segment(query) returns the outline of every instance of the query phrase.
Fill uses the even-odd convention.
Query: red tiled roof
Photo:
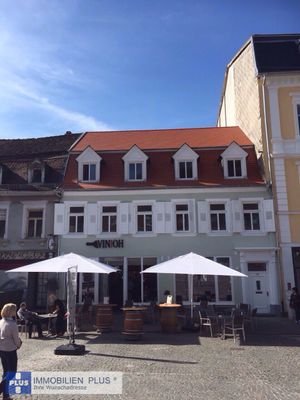
[[[212,127],[208,128],[190,128],[172,129],[150,130],[111,131],[93,132],[86,132],[73,147],[71,151],[79,152],[83,151],[86,147],[90,146],[96,151],[128,151],[133,145],[137,145],[141,150],[154,150],[179,149],[182,145],[186,143],[193,149],[198,148],[221,147],[227,146],[234,141],[242,146],[247,145],[252,145],[252,143],[242,131],[239,127]]]
[[[149,157],[147,164],[147,182],[125,182],[124,177],[124,165],[122,157],[125,153],[113,152],[97,152],[102,156],[101,167],[101,175],[100,182],[96,183],[85,183],[77,181],[77,177],[78,165],[76,159],[78,155],[74,153],[70,156],[63,185],[65,190],[75,190],[79,189],[98,190],[146,189],[175,188],[215,187],[228,186],[244,186],[263,185],[264,183],[260,175],[254,148],[253,146],[243,149],[248,152],[247,163],[248,178],[244,179],[224,179],[223,169],[221,165],[220,155],[225,149],[213,149],[201,150],[195,151],[199,154],[198,165],[198,180],[185,181],[175,180],[174,171],[174,161],[172,157],[176,151],[149,151],[144,153]]]

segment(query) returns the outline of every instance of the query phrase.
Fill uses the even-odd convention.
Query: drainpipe
[[[263,75],[262,80],[262,95],[263,105],[264,121],[263,119],[265,133],[267,153],[267,159],[269,174],[268,180],[267,184],[273,195],[273,170],[271,166],[270,141],[268,126],[267,121],[266,96],[266,77],[267,76]],[[277,218],[275,218],[275,230],[276,246],[278,250],[279,272],[279,280],[281,301],[281,305],[282,313],[284,313],[284,302],[285,296],[284,281],[284,277],[282,265],[282,261],[280,243],[280,227]],[[274,207],[274,214],[278,216],[277,201],[275,205],[273,201]]]

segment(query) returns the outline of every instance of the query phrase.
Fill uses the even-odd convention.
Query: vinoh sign
[[[86,242],[87,247],[88,246],[92,246],[96,248],[124,248],[124,240],[118,239],[112,239],[114,240],[108,239],[105,239],[101,240],[96,240],[92,242]]]

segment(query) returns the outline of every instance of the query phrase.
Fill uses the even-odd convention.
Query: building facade
[[[300,34],[292,35],[254,35],[241,49],[228,65],[226,70],[217,125],[222,126],[239,125],[245,133],[254,143],[258,152],[266,180],[273,192],[275,211],[275,220],[277,235],[277,241],[280,253],[281,298],[286,311],[290,311],[288,305],[291,289],[294,285],[300,288],[300,139]]]
[[[62,189],[62,196],[55,207],[54,232],[58,239],[60,253],[75,252],[120,268],[118,272],[109,276],[81,274],[79,278],[79,303],[88,289],[93,294],[95,303],[102,302],[105,297],[109,297],[111,302],[120,306],[128,302],[162,301],[166,290],[170,291],[175,298],[179,296],[184,301],[188,301],[188,281],[185,275],[172,275],[139,274],[145,269],[157,263],[193,251],[248,274],[248,278],[241,279],[226,277],[200,276],[194,277],[193,284],[195,302],[205,295],[211,301],[218,304],[250,303],[262,313],[280,312],[279,282],[272,197],[260,174],[253,144],[238,127],[230,128],[177,129],[171,130],[108,132],[86,132],[71,148]]]
[[[53,235],[54,203],[58,201],[61,194],[57,187],[62,181],[69,148],[80,135],[68,133],[66,135],[33,139],[0,140],[0,293],[1,304],[12,301],[19,303],[22,299],[26,299],[30,306],[43,307],[47,304],[48,291],[55,293],[58,289],[59,283],[56,274],[28,274],[7,273],[10,269],[52,257],[57,255],[57,245]]]

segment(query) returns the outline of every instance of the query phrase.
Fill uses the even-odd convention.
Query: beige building
[[[276,226],[281,275],[281,296],[285,311],[289,311],[288,302],[291,287],[296,286],[300,289],[300,34],[288,35],[253,35],[243,46],[227,66],[224,81],[222,94],[217,123],[218,126],[229,126],[238,125],[255,144],[261,163],[265,178],[273,192],[276,217]]]

